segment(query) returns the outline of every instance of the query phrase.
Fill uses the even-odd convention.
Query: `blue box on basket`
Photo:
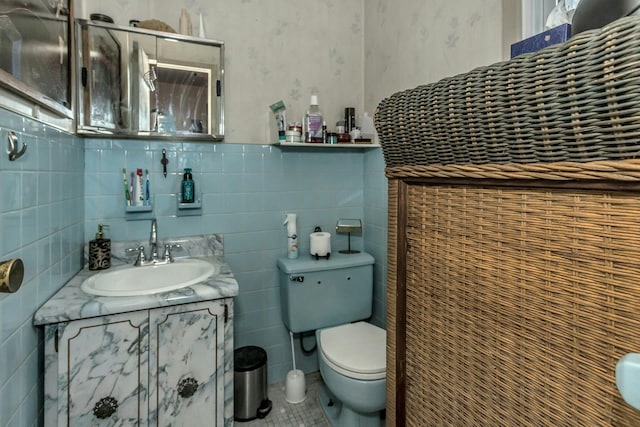
[[[563,24],[561,25],[550,29],[518,42],[511,45],[511,58],[522,54],[534,52],[555,44],[566,42],[571,36],[571,24]]]

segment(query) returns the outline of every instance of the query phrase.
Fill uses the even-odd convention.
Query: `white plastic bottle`
[[[190,15],[188,11],[182,7],[181,14],[179,21],[179,30],[181,34],[188,35],[192,35],[192,29]]]
[[[296,223],[297,215],[292,213],[287,214],[287,215],[283,225],[287,225],[287,258],[292,259],[298,258],[298,243],[297,230]]]
[[[305,133],[305,142],[322,142],[322,133],[323,115],[318,105],[318,99],[317,95],[311,95],[310,104],[309,108],[306,112],[304,121]]]

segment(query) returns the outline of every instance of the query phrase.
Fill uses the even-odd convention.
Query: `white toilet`
[[[348,427],[376,427],[384,425],[380,412],[385,408],[386,394],[386,331],[362,320],[371,317],[373,294],[373,257],[367,253],[345,254],[338,253],[327,259],[299,258],[294,260],[283,258],[278,261],[280,272],[281,300],[284,324],[293,332],[316,331],[318,361],[324,385],[320,398],[323,411],[333,426]]]

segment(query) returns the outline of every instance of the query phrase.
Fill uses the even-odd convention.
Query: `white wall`
[[[381,100],[399,91],[434,82],[445,77],[469,71],[473,68],[502,60],[502,0],[375,0],[364,2],[365,18],[365,108],[372,111]]]

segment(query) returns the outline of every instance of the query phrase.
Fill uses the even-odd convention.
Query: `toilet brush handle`
[[[293,334],[290,330],[290,337],[292,356],[293,366],[293,370],[296,371],[296,365],[294,347],[294,341]]]

